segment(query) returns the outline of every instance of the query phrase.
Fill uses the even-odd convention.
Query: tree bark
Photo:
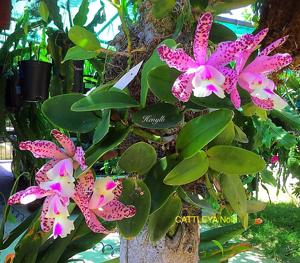
[[[259,25],[260,29],[268,27],[269,31],[268,35],[264,38],[263,47],[269,44],[277,39],[282,37],[289,34],[289,37],[285,44],[284,44],[275,51],[278,52],[285,53],[289,53],[295,58],[292,65],[294,68],[298,68],[300,64],[300,1],[298,0],[265,0],[262,4],[260,8],[261,17]]]
[[[178,262],[199,263],[198,248],[200,240],[199,235],[199,225],[195,223],[179,225],[175,234],[170,237],[167,235],[155,244],[150,241],[146,227],[138,236],[131,240],[121,239],[120,258],[120,263],[174,263]],[[144,50],[145,51],[132,53],[131,62],[131,66],[138,64],[142,60],[146,61],[160,42],[168,38],[174,38],[174,34],[176,27],[177,18],[182,12],[186,12],[189,7],[189,0],[176,0],[176,4],[173,10],[167,16],[162,19],[155,19],[151,11],[152,5],[150,0],[142,0],[139,6],[139,21],[129,26],[131,46],[132,49]],[[128,65],[128,57],[115,56],[106,68],[105,80],[109,81],[114,79],[124,72]],[[194,31],[191,27],[190,19],[187,19],[183,26],[182,33],[177,36],[175,40],[183,46],[185,50],[191,54]],[[127,52],[127,39],[122,29],[119,34],[111,41],[110,45],[115,47],[117,51]],[[140,96],[141,86],[140,75],[129,85],[129,90],[132,97],[139,100]],[[159,157],[172,153],[174,146],[174,140],[163,147],[159,144],[153,145],[156,149]],[[121,151],[127,149],[130,145],[142,139],[135,136],[129,136],[127,140],[120,145]],[[158,101],[150,91],[147,98],[147,104],[150,105]],[[169,129],[168,135],[177,133],[179,129]]]
[[[198,248],[200,240],[198,223],[193,223],[189,224],[181,224],[176,233],[172,238],[167,235],[153,245],[149,239],[146,226],[143,230],[137,237],[132,240],[121,239],[120,256],[120,263],[185,263],[183,262],[192,263],[199,263]]]

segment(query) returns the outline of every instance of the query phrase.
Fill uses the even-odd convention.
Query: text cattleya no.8
[[[133,206],[127,206],[118,201],[122,188],[122,183],[119,181],[115,182],[110,177],[100,178],[95,181],[92,170],[89,170],[79,177],[77,183],[73,175],[74,170],[80,166],[82,170],[87,168],[85,163],[84,152],[80,146],[76,148],[72,140],[62,133],[54,129],[51,133],[63,147],[64,151],[59,148],[53,142],[47,141],[28,141],[20,144],[20,149],[31,151],[36,158],[47,158],[51,160],[42,167],[37,173],[35,179],[38,186],[32,186],[11,196],[8,201],[9,205],[20,203],[27,204],[37,199],[45,198],[43,205],[41,216],[41,228],[44,232],[48,232],[52,229],[54,238],[59,236],[64,237],[70,233],[74,228],[73,221],[69,219],[69,214],[68,207],[72,198],[79,207],[85,218],[87,224],[93,232],[100,233],[110,233],[102,225],[97,218],[98,216],[108,221],[113,221],[120,220],[134,216],[136,211]]]
[[[281,109],[287,105],[285,101],[274,92],[276,87],[273,81],[267,78],[268,74],[279,70],[288,65],[292,62],[292,57],[288,54],[276,54],[269,57],[269,53],[285,42],[286,37],[279,39],[264,49],[259,54],[249,65],[244,66],[252,53],[267,34],[268,29],[264,29],[255,35],[248,34],[241,36],[237,41],[229,41],[220,43],[210,57],[207,56],[207,51],[209,35],[213,20],[211,13],[205,13],[200,18],[197,27],[193,47],[194,55],[194,59],[185,53],[183,49],[172,49],[164,45],[159,46],[157,50],[161,60],[165,61],[169,66],[175,68],[183,73],[177,78],[173,85],[172,90],[173,95],[181,101],[187,102],[192,94],[196,97],[207,97],[213,93],[221,98],[225,98],[225,92],[229,94],[233,105],[238,109],[241,105],[241,99],[237,89],[237,84],[248,92],[251,96],[253,103],[259,107],[269,110],[274,108]],[[235,62],[235,68],[229,66],[229,62]]]

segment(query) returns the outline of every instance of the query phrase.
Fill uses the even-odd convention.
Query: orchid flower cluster
[[[173,84],[172,91],[173,95],[180,101],[187,102],[192,94],[196,97],[207,97],[213,93],[220,98],[225,98],[225,93],[229,94],[234,107],[238,109],[241,107],[241,99],[236,85],[238,85],[249,93],[254,104],[261,108],[268,110],[284,108],[287,104],[283,99],[274,92],[276,88],[274,82],[267,77],[270,73],[278,71],[292,62],[292,57],[288,54],[277,53],[271,56],[269,55],[273,50],[281,45],[286,41],[287,37],[280,38],[262,50],[259,54],[250,64],[246,65],[249,58],[253,51],[255,51],[268,32],[266,28],[255,35],[249,34],[244,35],[235,41],[229,41],[220,43],[210,57],[207,56],[209,34],[213,20],[211,13],[205,13],[200,18],[196,29],[193,47],[194,59],[185,53],[183,49],[179,48],[174,50],[164,45],[159,46],[157,50],[161,60],[165,61],[169,66],[182,72]],[[235,62],[235,69],[229,66],[229,62]]]
[[[75,146],[72,140],[58,130],[52,130],[51,134],[62,146],[63,150],[59,148],[56,144],[50,141],[39,140],[22,142],[18,147],[22,150],[30,150],[36,158],[45,158],[50,159],[36,174],[35,179],[37,185],[29,187],[26,189],[16,193],[9,198],[8,205],[18,204],[27,204],[41,198],[45,198],[42,209],[41,216],[41,228],[44,232],[48,232],[52,229],[54,239],[58,237],[66,237],[74,228],[73,222],[70,218],[70,214],[68,208],[71,199],[76,203],[84,215],[86,223],[93,232],[106,234],[111,233],[100,222],[96,216],[100,217],[107,221],[113,221],[120,220],[134,216],[136,211],[134,206],[126,206],[118,200],[122,191],[122,183],[119,181],[116,182],[109,177],[100,178],[95,180],[91,169],[88,170],[79,177],[77,183],[73,175],[74,170],[80,167],[83,171],[87,169],[83,149]]]

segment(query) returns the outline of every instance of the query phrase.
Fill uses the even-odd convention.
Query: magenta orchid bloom
[[[8,199],[8,204],[13,205],[18,203],[23,204],[28,204],[38,199],[46,197],[43,204],[41,219],[41,229],[45,232],[49,232],[53,227],[53,234],[54,238],[60,237],[64,237],[71,232],[74,228],[73,222],[68,219],[69,213],[67,208],[69,204],[70,197],[74,195],[75,187],[73,173],[73,161],[70,159],[63,159],[56,164],[53,168],[47,171],[37,182],[37,186],[32,186],[13,195]]]
[[[63,148],[63,150],[59,148],[56,144],[50,141],[43,140],[29,141],[21,142],[19,146],[20,150],[27,150],[31,151],[35,158],[46,158],[51,160],[45,164],[36,174],[35,178],[37,182],[51,169],[61,160],[65,159],[69,159],[73,160],[73,164],[74,170],[80,166],[82,170],[85,170],[86,168],[84,153],[82,147],[75,147],[73,141],[65,135],[59,131],[55,129],[51,131],[51,135],[58,141]]]
[[[277,155],[275,155],[271,157],[271,162],[273,165],[277,163],[278,161],[279,163],[279,156]]]
[[[91,170],[90,170],[82,175],[78,180],[73,198],[76,203],[81,210],[85,218],[86,222],[89,227],[93,232],[107,234],[111,232],[104,227],[100,222],[97,217],[97,216],[107,221],[116,221],[121,220],[125,218],[129,218],[135,215],[136,211],[135,207],[131,206],[127,206],[117,200],[120,196],[122,191],[122,186],[121,182],[115,182],[109,177],[97,179],[95,182],[93,174]]]
[[[193,47],[194,55],[195,59],[186,54],[183,49],[171,49],[165,45],[161,45],[157,50],[161,60],[165,61],[169,66],[183,72],[176,80],[172,88],[172,92],[175,97],[181,101],[187,102],[193,92],[195,97],[207,97],[213,93],[221,98],[225,97],[224,91],[230,94],[229,87],[232,81],[230,80],[231,74],[230,70],[224,67],[231,61],[235,60],[236,54],[247,47],[250,43],[247,35],[236,41],[231,41],[220,43],[214,53],[207,59],[207,50],[209,34],[213,20],[211,13],[205,13],[199,19],[195,35]],[[227,72],[228,78],[223,75]]]
[[[246,66],[245,65],[252,52],[256,49],[267,33],[269,29],[264,29],[252,37],[252,45],[238,56],[236,67],[236,73],[237,75],[236,82],[251,95],[253,103],[259,107],[267,110],[276,109],[280,110],[287,106],[287,103],[279,96],[274,92],[276,87],[273,81],[267,78],[268,74],[275,72],[289,65],[292,61],[291,55],[284,53],[285,54],[279,53],[269,57],[269,55],[273,50],[281,45],[286,41],[287,37],[281,38],[271,44],[261,51],[257,57],[252,62]]]

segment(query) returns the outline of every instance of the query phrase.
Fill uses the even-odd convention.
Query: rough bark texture
[[[175,234],[171,237],[167,236],[155,244],[151,243],[148,237],[148,233],[146,227],[134,240],[127,240],[121,239],[120,258],[120,263],[179,263],[184,262],[195,263],[199,262],[198,255],[199,235],[198,224],[179,225]],[[151,12],[151,1],[143,0],[139,7],[139,21],[129,27],[132,49],[145,49],[141,52],[133,52],[131,60],[131,66],[135,65],[143,60],[146,61],[151,55],[158,44],[167,38],[174,38],[173,32],[175,32],[177,19],[180,14],[187,11],[189,0],[177,0],[174,8],[170,14],[162,19],[155,19]],[[114,79],[124,72],[128,65],[128,57],[115,56],[106,68],[105,80],[108,81]],[[177,36],[176,41],[182,44],[185,50],[191,53],[194,30],[191,26],[191,20],[186,20],[181,33]],[[127,51],[127,40],[125,34],[121,31],[110,44],[115,47],[119,51]],[[174,152],[174,140],[169,143],[164,145],[152,144],[155,147],[159,157],[161,157]],[[130,95],[139,100],[140,97],[141,83],[139,75],[129,86]],[[120,145],[120,151],[124,150],[134,143],[142,139],[132,134],[127,140]],[[177,134],[179,129],[169,129],[164,131],[154,130],[149,132],[163,136]],[[149,91],[147,102],[148,105],[155,103],[157,100]]]
[[[282,36],[289,35],[288,39],[284,45],[276,50],[276,52],[289,53],[294,57],[293,67],[298,68],[300,64],[300,5],[300,0],[265,0],[262,5],[260,9],[261,15],[260,24],[260,28],[269,28],[269,32],[263,43],[264,47]]]
[[[171,238],[166,236],[155,244],[152,244],[148,237],[147,228],[144,228],[142,232],[133,240],[127,240],[121,239],[120,256],[120,263],[190,263],[199,263],[198,250],[199,239],[198,228],[198,223],[192,223],[187,225],[183,224],[179,227],[175,235]]]

